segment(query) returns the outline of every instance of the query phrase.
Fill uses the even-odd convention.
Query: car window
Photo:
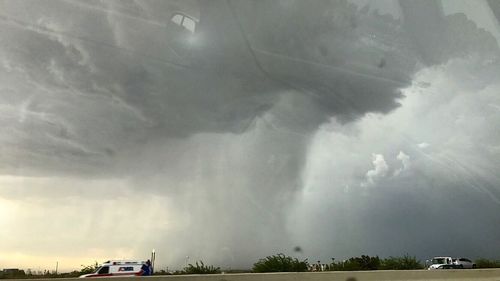
[[[188,17],[184,17],[184,19],[182,25],[184,27],[189,31],[193,33],[195,32],[195,30],[196,24],[194,20]]]
[[[184,16],[180,14],[174,14],[171,19],[172,22],[180,26],[182,23]]]
[[[104,266],[102,267],[101,267],[97,273],[100,274],[108,274],[109,272],[109,266]]]
[[[177,25],[182,27],[186,30],[192,33],[194,33],[196,28],[196,20],[195,20],[192,18],[183,14],[177,13],[171,17],[171,21]]]
[[[434,264],[443,264],[447,263],[445,259],[443,258],[436,258],[438,259],[433,259],[432,262]]]

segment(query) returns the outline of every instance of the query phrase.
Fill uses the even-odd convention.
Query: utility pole
[[[152,249],[151,258],[151,265],[152,269],[151,272],[152,270],[151,274],[153,274],[154,270],[155,260],[156,255],[155,250],[156,249]]]

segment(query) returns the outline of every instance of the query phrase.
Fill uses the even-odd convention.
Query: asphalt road
[[[290,273],[265,273],[259,274],[255,273],[239,274],[196,275],[157,276],[141,277],[133,278],[133,280],[140,281],[168,281],[174,279],[180,281],[297,281],[301,280],[308,281],[378,281],[388,280],[390,281],[417,280],[434,281],[455,280],[500,281],[500,269],[471,269],[469,270],[421,270],[391,271],[393,270],[338,272],[312,272]],[[124,277],[116,278],[110,278],[114,281],[132,281],[130,277]],[[82,281],[82,279],[74,278],[63,279],[66,280]],[[36,279],[40,281],[49,279]]]

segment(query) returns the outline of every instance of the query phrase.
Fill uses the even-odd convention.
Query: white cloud
[[[430,146],[430,144],[425,142],[423,142],[416,145],[419,147],[419,148],[424,149]]]
[[[396,158],[402,162],[402,167],[398,169],[394,172],[394,176],[398,176],[401,172],[406,170],[409,168],[410,164],[410,156],[406,154],[402,151],[400,151]]]
[[[386,162],[383,155],[381,154],[372,154],[372,161],[374,168],[366,173],[366,182],[361,183],[361,186],[365,187],[374,185],[378,180],[386,176],[388,171],[389,171],[389,167]]]
[[[408,168],[408,167],[410,163],[410,156],[406,154],[402,151],[400,151],[397,157],[397,159],[401,161],[405,169]]]

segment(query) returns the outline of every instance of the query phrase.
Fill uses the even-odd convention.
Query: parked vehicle
[[[438,269],[467,269],[476,268],[476,265],[470,260],[466,258],[462,258],[442,257],[435,257],[431,260],[431,264],[428,268],[429,270]]]
[[[141,267],[147,263],[144,261],[120,260],[114,260],[112,261],[107,261],[102,264],[94,273],[87,274],[79,276],[80,278],[99,277],[116,277],[137,276],[142,276],[142,272]]]
[[[453,259],[450,257],[434,257],[431,261],[431,263],[429,267],[428,268],[429,270],[438,269],[449,269],[454,268],[453,263]]]
[[[470,259],[464,258],[456,258],[458,259],[454,259],[453,263],[457,265],[461,268],[468,269],[476,268],[476,264],[471,261]]]

